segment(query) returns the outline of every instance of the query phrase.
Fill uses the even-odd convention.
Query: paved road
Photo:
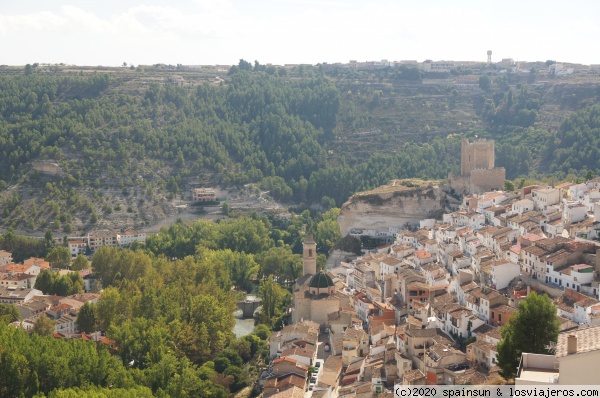
[[[317,359],[322,361],[324,363],[330,355],[330,352],[326,352],[324,349],[325,344],[323,343],[329,342],[329,334],[321,333],[318,338],[317,353]],[[312,398],[312,391],[306,391],[304,398]],[[317,383],[323,368],[323,363],[317,377]]]

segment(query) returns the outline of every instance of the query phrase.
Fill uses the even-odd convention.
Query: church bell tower
[[[305,239],[303,243],[303,275],[316,275],[316,244],[312,234],[308,234]]]

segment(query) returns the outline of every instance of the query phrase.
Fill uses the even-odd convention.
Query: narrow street
[[[317,384],[320,377],[323,371],[325,361],[326,361],[330,354],[330,352],[325,351],[325,343],[329,343],[329,334],[323,333],[321,332],[318,337],[317,350],[317,361],[321,361],[321,366],[317,378]],[[305,394],[304,398],[312,398],[313,391],[308,390]],[[337,389],[332,393],[331,398],[337,398]]]

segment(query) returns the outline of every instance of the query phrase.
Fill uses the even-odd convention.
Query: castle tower
[[[313,234],[308,234],[305,239],[303,243],[303,275],[316,275],[316,244],[312,235]]]
[[[466,139],[463,139],[461,145],[461,175],[464,177],[469,177],[474,169],[493,169],[495,161],[494,146],[494,141],[488,141],[484,140],[471,143]]]

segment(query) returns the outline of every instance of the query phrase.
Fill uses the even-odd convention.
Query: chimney
[[[531,291],[531,288],[528,284],[527,286],[527,295],[529,295]]]
[[[567,355],[576,354],[577,352],[577,338],[575,335],[571,334],[572,335],[568,335],[567,342]]]

